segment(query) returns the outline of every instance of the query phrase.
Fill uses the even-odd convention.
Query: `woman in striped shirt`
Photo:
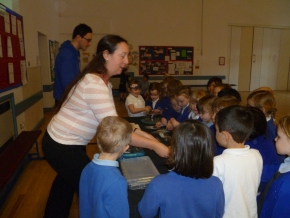
[[[58,173],[52,185],[45,211],[44,217],[68,217],[74,193],[79,191],[79,181],[82,170],[90,161],[86,153],[86,146],[95,135],[97,127],[103,118],[107,116],[118,116],[116,110],[113,99],[111,85],[108,81],[111,76],[118,75],[127,67],[129,50],[127,41],[119,36],[115,35],[107,35],[100,40],[97,47],[97,52],[94,58],[88,65],[67,88],[60,102],[57,112],[48,125],[47,130],[43,138],[42,146],[44,154],[48,162],[55,170]],[[166,157],[169,155],[169,149],[150,135],[138,129],[132,134],[131,145],[142,147],[154,150],[159,156]]]

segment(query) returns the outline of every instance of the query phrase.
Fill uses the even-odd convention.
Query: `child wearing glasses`
[[[141,93],[141,84],[139,80],[135,79],[131,79],[129,82],[128,87],[129,94],[127,98],[126,99],[125,104],[129,117],[140,117],[144,116],[149,113],[152,109],[150,106],[145,106],[145,102],[143,98],[140,93]]]

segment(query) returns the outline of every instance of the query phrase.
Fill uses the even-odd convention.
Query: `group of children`
[[[285,116],[280,120],[277,129],[274,120],[276,108],[274,92],[266,87],[262,87],[250,93],[247,99],[247,107],[241,106],[241,98],[238,92],[215,78],[208,83],[208,90],[192,90],[173,77],[166,77],[161,83],[154,82],[150,84],[148,91],[151,101],[146,102],[140,94],[141,87],[139,81],[134,79],[129,82],[129,94],[125,104],[130,116],[142,116],[146,113],[161,114],[161,122],[156,123],[157,127],[165,126],[169,130],[173,130],[170,145],[171,155],[168,159],[167,163],[170,168],[169,173],[157,176],[151,182],[146,189],[142,199],[137,206],[141,217],[155,217],[159,212],[159,217],[285,217],[289,217],[290,211],[288,204],[290,197],[290,116]],[[129,209],[127,197],[127,184],[117,168],[118,164],[117,160],[128,147],[130,136],[132,129],[124,119],[117,117],[108,117],[103,119],[97,130],[97,143],[101,151],[83,171],[80,183],[80,217],[129,217]]]

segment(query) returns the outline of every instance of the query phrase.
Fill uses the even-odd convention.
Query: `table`
[[[128,188],[128,198],[130,209],[130,217],[138,218],[142,216],[139,215],[138,208],[138,204],[142,197],[144,193],[145,189],[142,189],[132,190]],[[163,174],[168,173],[169,168],[165,165],[166,159],[159,156],[152,150],[147,149],[143,148],[144,150],[145,156],[149,156],[160,174]],[[146,124],[141,121],[143,117],[127,117],[123,119],[126,119],[128,122],[138,124],[142,130],[150,134],[157,130],[153,130],[147,129],[144,127],[149,125],[151,124]],[[162,143],[167,144],[167,142],[161,138],[158,134],[154,134],[153,136],[161,140]]]

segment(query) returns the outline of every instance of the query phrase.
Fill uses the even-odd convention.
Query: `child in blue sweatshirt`
[[[218,178],[212,175],[214,166],[213,161],[213,139],[210,130],[203,124],[196,120],[186,120],[175,128],[173,134],[170,147],[172,156],[169,160],[169,164],[173,170],[166,174],[156,176],[150,183],[146,189],[142,199],[138,205],[139,214],[144,218],[155,217],[159,213],[159,217],[206,217],[208,218],[213,217],[218,218],[223,216],[225,203],[224,194],[222,183]]]
[[[283,155],[287,155],[287,157],[282,164],[280,163],[272,164],[264,166],[263,168],[261,180],[263,182],[269,182],[262,193],[259,197],[258,208],[258,213],[260,218],[269,218],[267,217],[284,218],[289,217],[290,211],[289,203],[290,201],[290,116],[286,116],[280,119],[277,131],[277,136],[275,139],[276,143],[276,147],[278,154]]]
[[[102,120],[97,129],[97,143],[100,150],[100,154],[95,154],[92,161],[83,169],[80,180],[79,199],[80,218],[95,217],[95,218],[100,217],[104,218],[109,217],[129,217],[129,206],[127,196],[127,182],[118,168],[119,164],[116,160],[122,155],[125,150],[127,150],[131,141],[132,129],[132,125],[122,118],[117,116],[108,116]]]

